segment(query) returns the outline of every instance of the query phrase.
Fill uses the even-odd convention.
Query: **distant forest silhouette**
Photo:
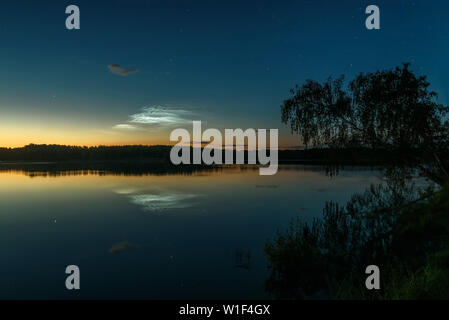
[[[0,161],[88,161],[122,160],[129,159],[160,159],[160,163],[164,160],[169,161],[170,146],[141,146],[137,145],[121,146],[95,146],[91,147],[83,146],[49,145],[44,144],[40,145],[30,144],[26,146],[17,148],[0,148]]]
[[[78,163],[95,162],[103,162],[105,167],[107,162],[112,162],[125,164],[130,163],[135,167],[141,165],[171,165],[170,156],[171,146],[158,145],[154,146],[136,145],[114,146],[77,146],[37,144],[30,144],[26,146],[15,148],[0,148],[0,165],[15,165],[19,162],[74,162]],[[344,149],[332,148],[310,148],[312,149],[292,150],[279,150],[279,163],[321,164],[335,163],[353,165],[376,165],[394,162],[397,157],[391,151],[371,150],[367,148],[348,148]],[[248,158],[245,151],[245,159]],[[98,166],[93,169],[99,169]]]

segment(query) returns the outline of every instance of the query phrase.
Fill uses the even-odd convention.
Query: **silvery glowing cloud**
[[[172,107],[154,106],[147,106],[142,108],[141,112],[131,115],[129,121],[130,123],[141,124],[154,124],[165,125],[185,123],[192,121],[187,118],[193,114],[189,111]]]
[[[124,131],[132,131],[141,130],[146,131],[153,130],[157,130],[169,127],[174,127],[190,123],[194,117],[195,114],[191,111],[181,107],[171,106],[152,105],[143,107],[139,113],[131,114],[126,122],[117,124],[113,126],[113,129]]]

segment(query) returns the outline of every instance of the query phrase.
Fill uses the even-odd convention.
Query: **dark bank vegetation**
[[[362,194],[355,194],[347,204],[327,202],[323,210],[323,217],[308,224],[300,220],[293,222],[289,230],[277,234],[273,240],[267,242],[265,249],[271,270],[271,276],[266,282],[266,288],[274,297],[284,299],[323,298],[362,299],[448,299],[449,293],[449,108],[436,102],[437,94],[429,90],[429,84],[424,76],[416,76],[410,69],[408,63],[394,69],[359,75],[345,87],[343,78],[320,83],[310,80],[292,90],[292,97],[284,102],[282,109],[282,120],[291,125],[292,131],[301,135],[303,142],[318,146],[349,148],[367,148],[373,151],[391,152],[395,161],[383,165],[384,181],[378,185],[373,185]],[[365,267],[374,264],[380,267],[381,273],[381,289],[368,291],[365,287]]]
[[[139,145],[119,146],[95,146],[91,147],[81,146],[49,145],[44,144],[42,145],[30,144],[26,146],[17,148],[0,148],[0,161],[26,161],[41,162],[46,161],[50,162],[73,161],[95,161],[134,160],[138,159],[145,160],[152,159],[156,162],[162,162],[169,163],[169,159],[170,146],[143,146]]]
[[[26,146],[15,148],[0,148],[0,162],[94,162],[126,162],[154,164],[171,164],[170,159],[171,146],[150,146],[138,145],[116,146],[96,146],[92,147],[80,146],[50,145],[42,144],[43,145],[30,144]],[[396,158],[394,154],[390,152],[374,151],[367,148],[339,149],[341,148],[312,148],[300,150],[279,150],[279,163],[321,164],[336,163],[351,165],[376,165],[394,162]],[[246,150],[244,159],[249,159]],[[194,153],[190,150],[191,157]]]
[[[171,165],[170,156],[171,146],[105,146],[91,147],[56,145],[40,145],[30,144],[26,146],[17,148],[0,148],[0,166],[5,165],[21,164],[41,162],[48,164],[50,162],[57,163],[93,163],[102,164],[110,166],[116,163],[136,165],[150,164]],[[289,149],[283,150],[279,150],[278,155],[280,164],[290,164],[343,165],[372,166],[385,165],[393,163],[399,158],[394,153],[390,152],[375,151],[365,148],[339,149],[341,148],[307,148],[309,149],[295,150]],[[246,150],[244,160],[248,159]]]
[[[265,249],[272,272],[266,283],[267,290],[280,299],[329,298],[357,299],[362,298],[376,299],[380,298],[391,299],[449,298],[449,185],[439,191],[411,196],[405,192],[399,196],[386,187],[374,186],[364,194],[355,196],[344,206],[331,202],[326,203],[322,219],[316,219],[311,223],[304,223],[299,220],[294,222],[286,232],[279,232],[273,241],[268,242]],[[372,264],[379,266],[381,273],[381,290],[368,291],[365,287],[365,268]]]

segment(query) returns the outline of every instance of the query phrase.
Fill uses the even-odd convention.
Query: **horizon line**
[[[21,149],[32,146],[47,146],[70,147],[87,148],[110,147],[137,147],[135,146],[144,147],[172,147],[176,144],[171,145],[169,144],[109,144],[87,145],[74,145],[70,144],[44,143],[36,144],[38,143],[30,143],[20,146],[0,146],[0,149]],[[311,148],[306,146],[301,146],[280,146],[276,149],[281,150],[301,150]],[[202,147],[209,144],[211,142],[202,142]],[[226,145],[221,149],[226,151]],[[234,149],[239,146],[232,145]],[[245,151],[247,151],[247,145],[245,145]],[[269,145],[265,147],[269,149]],[[193,148],[192,144],[189,146]],[[213,149],[219,149],[215,148],[211,147]]]

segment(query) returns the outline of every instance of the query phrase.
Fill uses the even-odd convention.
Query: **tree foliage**
[[[360,74],[346,85],[343,76],[337,79],[330,78],[323,83],[308,79],[302,86],[297,86],[291,90],[292,97],[284,101],[281,107],[283,122],[290,125],[292,132],[300,134],[304,144],[324,147],[353,148],[361,147],[392,152],[400,159],[403,165],[420,169],[421,173],[441,185],[449,180],[448,158],[449,152],[449,107],[437,103],[437,94],[429,89],[430,85],[425,76],[416,76],[407,63],[394,69]]]
[[[449,278],[447,253],[449,246],[448,228],[449,154],[449,108],[437,103],[437,94],[431,90],[425,76],[416,76],[410,69],[408,63],[394,69],[359,75],[345,86],[344,77],[336,79],[329,78],[325,83],[309,80],[291,90],[292,97],[284,101],[282,108],[282,120],[291,126],[292,131],[300,135],[304,144],[322,148],[352,150],[366,149],[383,154],[391,154],[390,163],[383,166],[385,182],[374,185],[361,194],[355,194],[345,206],[332,202],[327,202],[323,210],[323,218],[307,223],[298,220],[287,232],[279,233],[272,241],[268,241],[265,248],[271,270],[271,276],[266,282],[267,290],[278,298],[336,297],[345,298],[361,297],[366,298],[440,297],[447,293],[439,283],[446,284]],[[363,286],[366,266],[374,263],[382,267],[386,287],[383,291],[367,293]],[[416,171],[442,187],[437,189],[433,182],[419,187],[422,181],[414,179]],[[330,158],[336,152],[328,152]]]

